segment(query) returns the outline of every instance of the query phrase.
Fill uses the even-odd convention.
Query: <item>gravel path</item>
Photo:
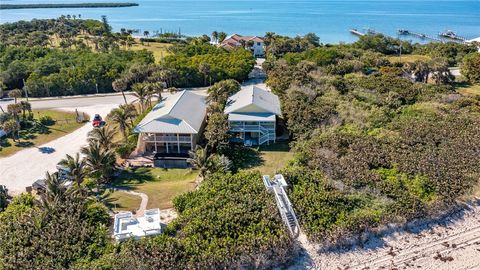
[[[0,184],[5,185],[11,194],[15,195],[25,191],[26,187],[31,185],[35,181],[44,177],[46,171],[53,172],[56,170],[56,166],[59,161],[64,158],[66,154],[74,155],[75,153],[79,152],[80,148],[86,145],[88,133],[93,128],[90,122],[71,133],[40,146],[29,148],[18,152],[11,156],[0,158]],[[118,106],[118,104],[103,104],[85,107],[71,108],[58,108],[56,109],[73,111],[77,108],[79,112],[84,112],[92,116],[97,112],[104,118],[112,108]]]

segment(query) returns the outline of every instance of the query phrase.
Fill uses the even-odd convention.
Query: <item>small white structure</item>
[[[222,47],[226,49],[230,49],[238,47],[241,47],[243,42],[245,44],[245,48],[251,50],[254,56],[257,57],[264,56],[265,54],[264,43],[264,39],[260,37],[256,36],[242,36],[238,34],[234,34],[229,36],[223,41],[222,40],[221,47]]]
[[[150,209],[145,211],[144,216],[140,217],[134,217],[132,212],[122,212],[115,215],[114,220],[114,229],[113,236],[117,241],[121,241],[126,240],[130,238],[139,239],[140,237],[156,235],[161,234],[160,211],[157,207],[156,209]]]
[[[256,145],[261,145],[276,141],[276,118],[281,115],[281,111],[279,97],[269,91],[259,88],[255,86],[251,86],[243,89],[232,96],[228,100],[224,111],[228,116],[230,131],[247,146]]]

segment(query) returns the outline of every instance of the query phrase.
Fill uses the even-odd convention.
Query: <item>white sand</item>
[[[454,214],[434,222],[424,222],[410,227],[408,231],[404,230],[395,230],[380,237],[371,237],[364,247],[354,247],[343,250],[311,252],[305,252],[300,255],[292,269],[416,269],[449,270],[480,269],[480,205],[468,206],[462,211],[458,211]],[[320,246],[315,247],[320,250]]]

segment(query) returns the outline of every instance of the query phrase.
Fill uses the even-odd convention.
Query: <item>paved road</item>
[[[25,191],[25,187],[29,186],[35,181],[44,177],[46,171],[53,172],[56,170],[56,164],[67,154],[73,155],[79,151],[81,147],[85,146],[87,141],[88,132],[92,130],[91,123],[87,124],[71,133],[40,146],[25,149],[11,156],[0,158],[0,184],[6,186],[9,190],[11,194],[18,194]],[[122,94],[110,95],[96,95],[85,97],[73,97],[34,99],[29,99],[33,109],[56,109],[70,111],[78,110],[92,116],[97,113],[104,118],[112,109],[124,103]],[[0,105],[5,111],[8,104],[14,103],[9,99],[0,100]],[[207,93],[203,87],[191,90],[199,94],[205,95]],[[135,102],[136,97],[126,94],[128,103]],[[164,93],[167,97],[170,93]]]

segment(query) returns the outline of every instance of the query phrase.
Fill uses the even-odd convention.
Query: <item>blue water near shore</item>
[[[102,15],[107,15],[109,21],[115,30],[122,28],[139,29],[142,34],[144,30],[153,31],[180,31],[188,35],[209,34],[214,30],[247,35],[263,35],[268,31],[288,35],[300,35],[310,32],[316,33],[324,43],[352,42],[357,39],[347,31],[351,28],[363,29],[368,28],[393,36],[400,27],[418,32],[434,35],[446,30],[452,30],[469,39],[480,37],[480,0],[456,0],[452,1],[440,0],[289,0],[123,0],[123,1],[140,3],[139,7],[115,8],[44,9],[0,10],[0,23],[37,18],[54,18],[64,14],[81,14],[82,18],[100,19]],[[20,0],[2,0],[2,4],[39,3],[69,3],[96,2],[91,0],[46,0],[42,1]],[[115,0],[95,0],[99,2],[115,2]],[[412,36],[407,38],[416,41]]]

